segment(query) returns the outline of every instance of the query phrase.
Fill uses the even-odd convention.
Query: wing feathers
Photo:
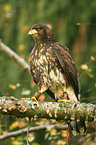
[[[62,45],[62,48],[59,44],[58,42],[58,46],[56,43],[55,51],[56,49],[56,53],[55,53],[58,60],[63,70],[64,74],[65,74],[68,81],[72,86],[77,97],[78,97],[79,89],[79,85],[78,74],[79,74],[76,67],[74,62],[70,54],[68,49],[66,49],[66,47]]]

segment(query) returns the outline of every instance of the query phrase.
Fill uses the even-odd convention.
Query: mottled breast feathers
[[[52,98],[56,100],[56,95],[58,99],[58,97],[59,93],[63,92],[63,90],[65,87],[69,89],[68,91],[72,90],[75,94],[78,99],[79,89],[80,91],[79,87],[78,72],[75,64],[70,54],[69,49],[65,46],[57,42],[54,37],[49,28],[45,25],[41,24],[42,25],[35,25],[33,26],[31,32],[30,30],[30,35],[32,32],[32,35],[35,40],[35,45],[31,53],[31,64],[30,66],[33,79],[38,85],[39,90],[42,90],[47,92]],[[71,98],[71,97],[72,96],[68,97]],[[76,98],[75,100],[77,101]],[[70,88],[71,86],[71,90]]]

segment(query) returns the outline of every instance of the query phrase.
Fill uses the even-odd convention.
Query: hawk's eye
[[[38,31],[42,29],[43,28],[39,27],[35,29]]]

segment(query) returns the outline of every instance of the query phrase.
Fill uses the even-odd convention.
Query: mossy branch
[[[96,105],[83,103],[69,103],[63,104],[65,103],[49,102],[36,102],[29,100],[19,100],[14,98],[6,97],[0,97],[0,113],[2,114],[13,115],[17,117],[25,117],[40,118],[55,119],[59,121],[59,120],[63,120],[65,121],[77,119],[78,120],[83,119],[87,122],[95,122],[96,112]]]

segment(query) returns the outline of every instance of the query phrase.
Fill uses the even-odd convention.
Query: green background
[[[28,36],[28,32],[32,25],[39,23],[44,23],[52,25],[52,31],[55,36],[57,41],[67,46],[70,50],[80,74],[81,98],[81,102],[90,103],[96,103],[96,1],[94,0],[37,0],[0,0],[0,40],[8,46],[20,56],[22,57],[29,63],[30,56],[30,52],[31,52],[34,45],[34,39]],[[13,96],[17,98],[25,97],[29,97],[33,95],[38,89],[36,85],[32,88],[31,76],[25,72],[16,64],[9,58],[4,54],[0,52],[0,97],[5,95],[9,96]],[[34,133],[35,139],[29,143],[33,145],[44,144],[48,144],[55,144],[56,139],[52,138],[49,140],[45,140],[44,137],[46,133],[44,131],[42,134],[42,139],[40,143],[41,133]],[[7,117],[8,116],[1,116],[1,133],[2,135],[4,130],[10,131],[9,126],[17,120],[11,116]],[[24,142],[21,144],[26,144],[26,139],[22,138],[14,138],[19,142]],[[8,139],[0,144],[13,144],[12,139]],[[71,139],[71,144],[74,145],[76,144],[75,138],[73,135]],[[45,101],[54,101],[46,94]],[[88,68],[86,70],[81,68],[83,64],[86,64]],[[62,137],[58,136],[56,132],[55,136],[57,136],[57,140],[62,140]],[[15,86],[17,88],[11,89],[10,84]],[[88,133],[92,133],[95,129],[91,129]],[[36,125],[35,122],[31,124],[32,126]],[[94,142],[93,138],[89,139]],[[19,130],[18,126],[15,130]],[[26,124],[24,127],[27,127],[27,121]],[[81,136],[76,137],[80,139]],[[39,122],[43,122],[40,119]],[[21,121],[17,119],[18,122]],[[94,57],[94,60],[91,58]]]

